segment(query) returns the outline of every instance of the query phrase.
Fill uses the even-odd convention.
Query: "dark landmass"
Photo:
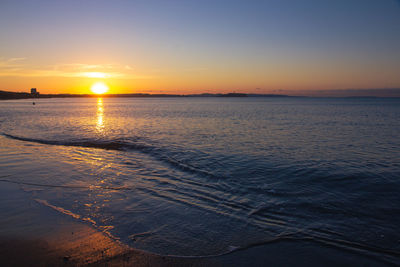
[[[32,98],[33,96],[29,93],[20,93],[14,92],[0,91],[0,99],[21,99]]]
[[[252,96],[252,97],[256,96],[279,97],[283,96],[287,97],[287,95],[274,95],[270,94],[266,95],[255,95],[240,93],[215,94],[203,93],[205,94],[191,94],[187,95],[171,94],[154,94],[137,93],[133,94],[104,94],[100,97],[245,97]],[[49,98],[64,98],[79,97],[77,98],[86,97],[99,97],[99,95],[91,94],[43,94],[33,95],[29,93],[21,92],[16,92],[0,91],[0,100],[19,99],[26,99]]]
[[[247,94],[248,97],[301,97],[299,96],[280,94]]]
[[[38,94],[34,95],[26,92],[20,92],[0,91],[0,100],[21,99],[50,98],[71,98],[94,97],[96,98],[101,97],[175,97],[327,97],[350,98],[372,98],[383,97],[396,98],[400,97],[400,88],[393,88],[391,89],[354,89],[332,90],[315,90],[301,91],[278,90],[276,94],[265,94],[243,93],[228,93],[224,94],[220,93],[184,94],[153,94],[145,93],[123,94],[105,94],[101,95],[91,94]]]
[[[293,96],[295,94],[297,96],[312,97],[324,97],[347,98],[377,98],[381,97],[388,98],[396,98],[400,97],[400,88],[378,88],[374,89],[344,89],[310,90],[298,90],[294,91],[288,90],[275,90],[270,93],[276,94],[287,95]]]

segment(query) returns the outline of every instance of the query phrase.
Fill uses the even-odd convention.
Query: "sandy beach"
[[[77,221],[73,218],[41,205],[34,200],[26,199],[26,193],[19,190],[17,185],[1,183],[0,220],[0,260],[3,266],[77,266],[92,265],[115,266],[175,266],[181,264],[185,265],[192,260],[181,259],[177,260],[173,258],[160,256],[132,249],[91,226]]]
[[[277,266],[296,266],[319,265],[329,266],[348,265],[385,266],[383,262],[352,253],[325,246],[309,241],[297,241],[285,240],[252,247],[221,256],[199,257],[182,257],[157,255],[131,248],[89,224],[84,223],[50,208],[42,205],[33,199],[26,198],[26,192],[20,190],[18,185],[2,182],[0,190],[0,261],[3,266]]]

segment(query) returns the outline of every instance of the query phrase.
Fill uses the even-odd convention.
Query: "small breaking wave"
[[[63,214],[71,217],[77,220],[78,220],[89,223],[96,229],[97,229],[109,237],[116,241],[119,241],[119,239],[112,235],[112,234],[108,231],[114,227],[112,226],[103,226],[97,225],[96,221],[89,217],[85,217],[75,213],[71,211],[61,207],[50,204],[47,200],[39,199],[34,199],[36,202],[40,204],[48,207],[54,210]]]
[[[92,139],[68,140],[47,140],[17,136],[5,133],[0,133],[4,136],[8,138],[20,141],[49,145],[80,147],[93,148],[120,151],[135,151],[147,154],[160,161],[165,163],[174,168],[187,173],[198,175],[205,177],[217,179],[217,176],[207,171],[194,167],[187,163],[183,163],[169,156],[171,153],[162,148],[143,143],[138,143],[137,140],[123,139],[108,140]]]
[[[153,148],[150,146],[132,143],[129,143],[123,140],[109,140],[109,141],[85,139],[79,140],[73,140],[69,141],[65,140],[61,141],[55,140],[47,140],[31,138],[24,137],[18,136],[2,133],[3,136],[16,140],[36,143],[50,145],[71,146],[92,148],[96,148],[110,150],[115,150],[122,151],[131,149],[132,150],[150,150]]]
[[[6,179],[0,179],[0,182],[12,183],[14,184],[31,186],[42,187],[56,188],[77,189],[93,189],[114,190],[133,190],[131,189],[133,188],[121,186],[123,187],[110,186],[90,185],[86,186],[74,185],[59,185],[49,184],[33,183],[29,182],[17,181]],[[5,176],[3,177],[7,177],[9,176]],[[2,177],[0,177],[0,178],[4,178]]]
[[[76,219],[81,219],[81,216],[63,208],[55,206],[49,203],[48,202],[48,201],[40,199],[35,199],[35,201],[41,204],[49,207],[59,212],[72,217]]]

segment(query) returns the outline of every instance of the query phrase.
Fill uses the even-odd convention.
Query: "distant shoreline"
[[[0,91],[0,100],[32,99],[57,98],[97,98],[101,97],[110,98],[118,97],[127,98],[159,98],[180,97],[184,98],[191,97],[268,97],[275,98],[273,97],[308,98],[400,98],[400,89],[392,89],[384,91],[387,92],[380,95],[376,94],[378,90],[361,90],[356,94],[356,90],[348,90],[348,92],[353,92],[353,94],[347,95],[336,94],[341,90],[316,91],[312,94],[308,95],[301,94],[297,95],[279,94],[265,94],[243,93],[221,93],[181,94],[157,94],[143,93],[121,94],[105,94],[101,95],[91,94],[42,94],[34,95],[24,92],[20,92]]]
[[[237,93],[215,94],[204,93],[202,94],[190,94],[186,95],[174,94],[148,94],[144,93],[126,94],[105,94],[101,95],[91,94],[47,94],[33,95],[29,93],[19,92],[0,91],[0,100],[25,99],[30,99],[53,98],[87,98],[110,97],[292,97],[288,95],[270,94],[251,94]]]

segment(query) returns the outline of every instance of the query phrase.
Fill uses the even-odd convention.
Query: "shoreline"
[[[198,257],[188,256],[175,256],[159,255],[130,247],[116,240],[88,223],[79,221],[70,216],[61,213],[49,207],[44,206],[32,198],[17,185],[2,182],[0,188],[0,264],[7,266],[143,266],[253,266],[275,265],[317,266],[322,264],[326,266],[336,266],[341,264],[356,265],[390,266],[390,262],[379,260],[375,257],[371,257],[323,245],[310,241],[302,241],[284,240],[237,250],[223,255]]]
[[[258,96],[269,97],[289,97],[288,95],[268,94],[260,95],[240,93],[223,93],[210,94],[206,93],[200,94],[155,94],[143,93],[121,94],[39,94],[33,95],[29,93],[21,92],[16,92],[0,91],[0,100],[30,99],[36,99],[59,98],[89,98],[108,97],[137,98],[153,98],[164,97],[168,98],[173,97],[183,98],[190,97],[254,97]]]
[[[384,89],[352,89],[330,90],[317,90],[295,91],[282,91],[278,93],[256,93],[252,92],[240,93],[235,92],[227,93],[206,93],[180,94],[158,93],[130,93],[116,94],[112,93],[98,94],[88,94],[64,93],[54,94],[50,93],[44,94],[37,93],[33,94],[26,92],[17,92],[0,90],[0,100],[34,99],[59,98],[99,98],[97,97],[113,98],[117,97],[122,98],[201,98],[219,97],[238,98],[248,97],[255,98],[259,97],[276,98],[353,98],[400,98],[400,88],[386,88]]]
[[[172,257],[158,255],[132,248],[114,239],[87,223],[81,222],[71,217],[44,206],[32,199],[16,185],[7,183],[1,183],[0,192],[0,241],[0,263],[5,266],[84,266],[88,265],[127,266],[176,266],[182,264],[186,266],[190,262],[197,261],[192,259],[180,259]]]

